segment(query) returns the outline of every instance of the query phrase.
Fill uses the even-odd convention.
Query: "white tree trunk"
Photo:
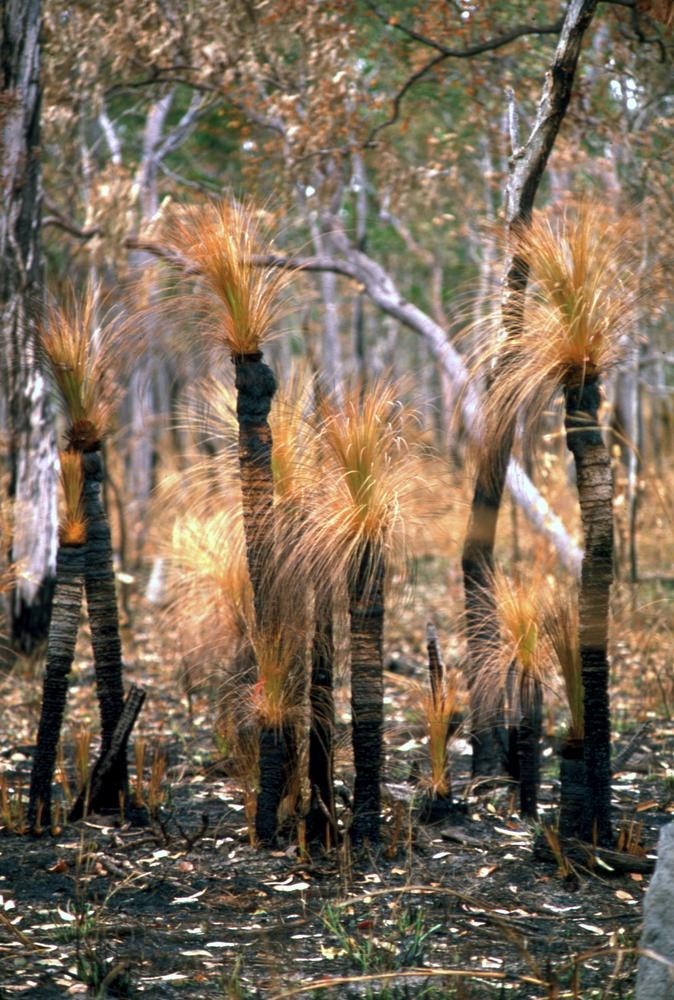
[[[41,297],[41,279],[39,233],[41,212],[39,45],[40,0],[6,0],[2,8],[1,68],[2,82],[0,129],[1,198],[0,207],[0,299],[2,347],[1,372],[6,405],[5,421],[9,447],[10,497],[15,504],[11,559],[17,565],[18,575],[9,612],[12,639],[17,648],[27,652],[46,635],[56,562],[56,511],[57,453],[46,383],[38,367],[35,352],[35,308]]]

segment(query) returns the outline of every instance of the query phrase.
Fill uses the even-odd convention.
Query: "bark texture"
[[[274,846],[277,839],[278,817],[278,809],[283,796],[287,772],[287,761],[289,756],[288,733],[285,727],[274,727],[262,726],[259,733],[259,763],[260,773],[255,825],[256,836],[260,844],[267,847]]]
[[[327,847],[334,844],[336,823],[334,813],[333,752],[335,713],[333,686],[334,645],[332,600],[330,590],[317,586],[315,602],[315,624],[311,655],[311,676],[309,697],[311,716],[309,738],[309,750],[308,773],[311,792],[309,810],[306,823],[307,841],[318,841]]]
[[[116,775],[122,767],[126,768],[126,755],[129,738],[146,697],[146,691],[136,685],[131,685],[110,741],[106,749],[101,749],[101,753],[68,816],[71,822],[80,818],[88,812],[99,811],[104,808],[109,795],[109,786],[114,783]],[[135,821],[145,824],[147,820],[146,809],[134,807],[131,811]],[[128,817],[126,807],[128,796],[118,799],[117,808]]]
[[[520,814],[526,818],[535,819],[538,815],[538,792],[540,781],[540,743],[542,727],[542,712],[543,702],[542,687],[540,681],[534,678],[523,678],[521,692],[522,713],[518,729],[518,742],[520,797]]]
[[[274,492],[271,460],[272,438],[268,418],[276,384],[273,373],[260,354],[235,357],[235,384],[237,392],[237,417],[239,428],[239,460],[244,530],[249,571],[253,590],[257,627],[262,631],[272,612],[266,594],[265,579],[269,579],[274,553],[273,510]]]
[[[46,385],[35,358],[35,310],[41,298],[40,232],[41,216],[40,114],[40,0],[7,0],[2,4],[0,50],[0,370],[3,384],[0,417],[7,433],[10,477],[9,492],[16,509],[11,556],[20,569],[9,612],[13,646],[27,653],[47,637],[54,582],[57,545],[56,489],[58,476],[58,460]]]
[[[43,682],[42,705],[35,754],[32,767],[28,811],[28,826],[34,833],[51,826],[51,789],[56,760],[56,754],[67,697],[68,679],[73,661],[82,605],[84,574],[84,546],[60,546],[57,559],[57,582],[55,590],[48,639],[47,658]]]
[[[497,634],[493,600],[489,598],[496,528],[514,436],[516,414],[512,413],[495,448],[485,448],[479,458],[470,518],[463,554],[464,589],[470,653],[469,686],[471,694],[476,690],[472,680],[479,674],[491,636]],[[528,224],[539,184],[570,100],[572,85],[583,38],[593,16],[597,0],[570,0],[554,57],[547,75],[533,127],[523,147],[513,150],[506,209],[509,232]],[[493,719],[485,718],[479,698],[472,696],[471,707],[475,722],[473,771],[476,775],[493,773],[503,768],[500,714],[497,709]],[[529,272],[528,262],[518,255],[510,255],[505,264],[502,299],[503,324],[508,338],[517,337],[523,318],[524,298]],[[498,365],[494,379],[499,377]]]
[[[589,378],[581,385],[565,391],[567,445],[574,457],[578,493],[585,544],[579,599],[579,625],[585,723],[584,754],[587,801],[583,828],[577,835],[587,841],[597,840],[601,846],[610,846],[613,840],[611,821],[611,790],[609,672],[607,652],[610,589],[613,577],[613,481],[609,454],[598,426],[599,386],[596,378]]]
[[[100,452],[85,452],[82,457],[84,474],[83,498],[87,529],[85,576],[85,587],[93,650],[97,692],[101,715],[102,755],[109,749],[124,703],[122,647],[121,643],[110,530],[102,499],[103,465]],[[98,809],[118,812],[120,805],[120,794],[127,798],[127,760],[122,754],[107,776],[106,783],[96,804]]]
[[[583,743],[582,740],[566,740],[560,750],[560,795],[559,836],[564,839],[577,837],[583,828],[583,818],[587,804]]]
[[[383,740],[383,655],[384,587],[385,570],[381,553],[367,545],[361,555],[359,564],[350,585],[349,602],[351,654],[351,691],[352,737],[355,770],[354,811],[350,838],[356,846],[365,842],[376,845],[380,839],[380,811],[381,801],[380,786]]]

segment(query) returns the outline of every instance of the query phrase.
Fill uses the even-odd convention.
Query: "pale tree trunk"
[[[337,291],[337,277],[333,272],[325,271],[318,275],[323,303],[323,328],[321,342],[321,369],[320,376],[323,393],[334,396],[336,400],[341,399],[342,387],[342,355],[340,341],[339,311]],[[329,237],[322,233],[315,219],[311,219],[310,224],[313,244],[317,254],[322,254],[325,249],[325,244]]]
[[[58,461],[46,386],[35,359],[35,308],[40,298],[41,279],[39,234],[41,213],[39,42],[40,0],[6,0],[2,8],[1,66],[0,165],[2,190],[0,205],[0,288],[2,377],[9,448],[10,497],[15,503],[14,532],[10,557],[18,566],[19,574],[9,610],[10,630],[14,647],[27,653],[47,635],[56,559],[56,492]]]

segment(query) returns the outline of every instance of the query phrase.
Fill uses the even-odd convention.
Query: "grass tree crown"
[[[205,293],[203,312],[205,316],[211,314],[214,301],[219,305],[216,322],[208,321],[207,326],[214,339],[229,350],[234,360],[256,357],[270,337],[283,306],[283,293],[292,277],[290,272],[260,263],[270,250],[271,240],[264,227],[263,213],[254,209],[252,205],[224,200],[220,202],[176,208],[171,213],[166,230],[166,243],[177,255],[182,272],[188,277],[198,275],[203,282]]]
[[[99,318],[99,293],[95,285],[89,284],[80,300],[72,293],[63,303],[51,306],[39,331],[39,347],[45,371],[55,390],[69,423],[66,435],[69,450],[84,452],[97,450],[110,427],[115,401],[114,387],[111,376],[115,354],[120,345],[119,330],[116,324]]]
[[[533,427],[553,396],[561,389],[570,390],[595,381],[618,363],[626,353],[634,333],[634,314],[639,288],[635,266],[635,248],[630,238],[631,220],[615,222],[602,207],[586,201],[556,217],[549,212],[536,213],[530,223],[515,234],[513,251],[528,264],[530,277],[523,302],[511,305],[519,317],[515,332],[505,343],[490,330],[487,346],[480,352],[478,367],[495,366],[486,413],[487,439],[500,438],[518,413],[523,413],[527,427]]]

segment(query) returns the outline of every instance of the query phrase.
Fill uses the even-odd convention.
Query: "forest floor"
[[[27,788],[40,701],[40,665],[20,664],[2,682],[4,709],[0,726],[1,829],[0,834],[0,997],[48,998],[75,995],[169,998],[389,997],[463,998],[632,997],[642,907],[659,828],[674,815],[674,748],[671,592],[665,583],[615,589],[612,657],[615,746],[618,751],[643,722],[650,724],[614,785],[615,822],[638,870],[619,873],[603,863],[574,863],[566,870],[534,852],[541,829],[518,818],[514,789],[505,782],[479,785],[470,783],[468,745],[459,735],[451,749],[456,815],[434,827],[418,822],[418,787],[411,778],[425,764],[418,687],[425,682],[425,620],[434,616],[447,660],[458,662],[461,653],[447,608],[461,593],[456,575],[437,586],[439,568],[420,573],[415,599],[393,614],[387,641],[387,744],[383,847],[378,854],[350,857],[346,847],[307,856],[293,835],[279,850],[261,851],[251,846],[245,795],[230,774],[214,740],[215,692],[204,683],[187,696],[174,634],[141,598],[132,600],[133,622],[124,632],[128,680],[143,684],[149,693],[133,737],[145,750],[141,795],[157,809],[150,825],[141,828],[96,815],[37,839],[15,835],[19,792]],[[61,772],[61,794],[76,787],[76,760],[97,728],[93,670],[84,626],[70,688]],[[558,797],[555,745],[561,727],[559,704],[553,702],[547,714],[541,814],[551,819]],[[350,785],[346,696],[339,706],[341,744],[337,775]],[[131,781],[139,784],[131,752]]]

